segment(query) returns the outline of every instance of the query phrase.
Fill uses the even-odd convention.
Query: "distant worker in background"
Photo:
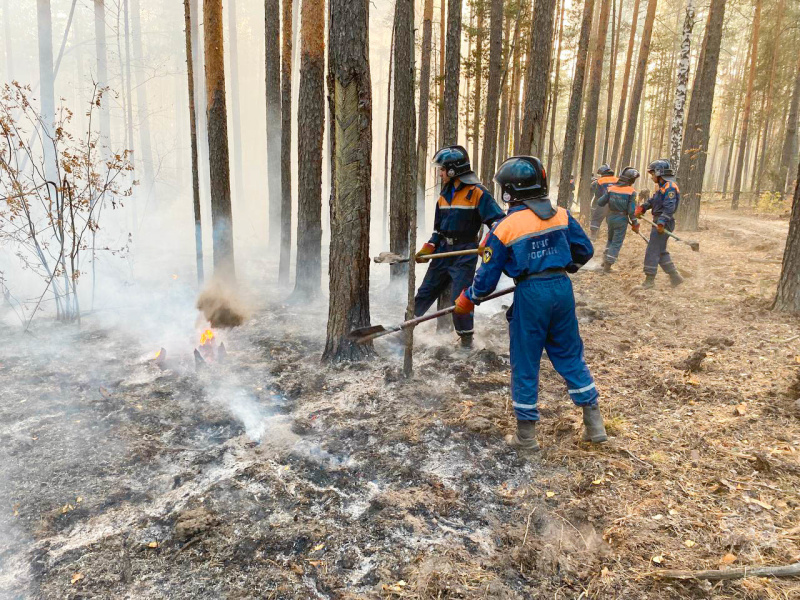
[[[608,238],[602,265],[603,271],[607,273],[611,271],[611,267],[617,260],[627,232],[629,222],[634,232],[639,233],[639,225],[635,216],[636,202],[636,194],[633,185],[640,174],[634,167],[627,167],[622,170],[616,183],[608,187],[607,191],[597,202],[598,207],[608,208],[607,224],[608,230]]]
[[[607,440],[602,416],[598,407],[598,392],[584,357],[584,347],[579,331],[572,285],[567,273],[573,273],[592,258],[594,248],[582,228],[566,209],[553,207],[549,199],[546,174],[540,159],[530,156],[508,158],[497,171],[494,180],[501,188],[503,201],[509,204],[508,216],[492,228],[487,239],[482,264],[471,286],[460,295],[456,302],[456,313],[472,314],[474,306],[495,289],[502,273],[514,278],[516,285],[513,304],[506,314],[510,331],[511,394],[517,421],[516,433],[505,438],[509,445],[520,450],[539,450],[535,435],[535,425],[539,419],[538,402],[540,362],[544,349],[555,369],[566,381],[568,393],[574,403],[583,408],[584,440],[599,443]]]
[[[603,164],[597,169],[596,174],[598,177],[592,180],[591,187],[593,198],[591,207],[590,230],[590,235],[592,242],[597,239],[598,232],[603,222],[606,218],[608,214],[608,208],[605,206],[598,206],[599,199],[607,192],[609,187],[617,182],[613,169],[607,164]]]
[[[634,216],[638,217],[652,209],[653,220],[655,224],[652,229],[644,260],[644,270],[646,277],[642,285],[643,289],[650,289],[654,287],[656,274],[659,266],[670,276],[672,286],[676,287],[681,284],[683,280],[672,260],[667,248],[669,237],[666,232],[672,232],[675,227],[674,214],[678,208],[680,201],[680,194],[670,162],[666,159],[660,159],[651,163],[647,168],[652,180],[658,185],[657,191],[644,203],[636,208]]]
[[[423,257],[437,253],[478,248],[478,237],[482,224],[490,226],[505,215],[486,188],[481,184],[476,174],[472,171],[468,154],[463,146],[454,145],[441,148],[433,158],[433,164],[439,168],[442,186],[435,211],[434,231],[430,239],[415,255],[416,262],[424,262]],[[461,291],[470,285],[475,273],[478,257],[473,255],[432,260],[415,297],[415,316],[422,316],[452,282],[452,299],[455,300]],[[474,315],[470,312],[465,314],[453,314],[453,323],[463,348],[472,347]]]

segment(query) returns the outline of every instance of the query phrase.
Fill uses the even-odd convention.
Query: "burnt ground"
[[[598,383],[611,441],[596,448],[580,442],[580,412],[569,404],[563,383],[544,360],[539,454],[525,458],[505,449],[502,437],[515,426],[509,403],[507,331],[500,303],[477,309],[478,348],[466,354],[431,324],[418,328],[415,378],[400,377],[401,350],[394,342],[379,340],[375,360],[329,367],[318,363],[324,343],[325,305],[304,308],[271,302],[240,328],[219,334],[229,352],[226,362],[196,371],[192,354],[195,331],[170,339],[164,370],[154,362],[155,339],[87,320],[81,330],[39,324],[33,335],[0,332],[0,598],[800,598],[798,580],[747,579],[714,584],[665,581],[658,570],[788,564],[800,560],[800,324],[796,318],[769,311],[787,226],[784,220],[711,211],[702,221],[701,254],[672,243],[673,256],[688,282],[673,292],[662,274],[653,293],[640,292],[642,241],[629,236],[615,272],[605,276],[590,265],[574,277],[587,358]],[[374,301],[373,322],[392,322],[403,310]]]

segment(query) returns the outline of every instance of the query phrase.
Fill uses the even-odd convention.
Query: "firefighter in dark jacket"
[[[626,167],[621,172],[616,184],[611,185],[608,190],[598,201],[598,207],[608,207],[607,225],[608,229],[608,239],[602,263],[604,273],[610,272],[611,266],[616,262],[627,232],[629,222],[634,232],[639,232],[639,225],[635,216],[636,200],[636,194],[633,185],[640,175],[634,167]]]
[[[667,248],[669,237],[666,232],[672,232],[675,227],[674,214],[677,210],[680,202],[680,194],[670,162],[665,159],[660,159],[651,163],[647,168],[652,180],[659,186],[656,192],[648,201],[636,208],[635,213],[636,218],[651,209],[655,225],[652,229],[644,260],[644,270],[646,277],[641,288],[648,289],[653,288],[655,284],[655,278],[659,265],[669,276],[673,287],[680,285],[683,280],[672,260]]]
[[[478,235],[483,224],[490,226],[505,215],[471,168],[468,152],[461,146],[455,145],[442,148],[434,155],[433,164],[440,169],[442,187],[435,211],[434,232],[430,239],[416,254],[417,262],[424,262],[424,257],[439,252],[447,252],[478,248]],[[415,298],[415,316],[422,316],[452,283],[452,300],[456,299],[461,291],[471,283],[475,273],[478,257],[473,255],[432,260]],[[454,314],[453,319],[454,326],[463,347],[471,347],[473,335],[473,314]]]
[[[576,405],[582,407],[585,427],[584,440],[599,443],[607,439],[602,417],[598,408],[598,392],[584,357],[584,348],[579,332],[572,285],[567,273],[574,273],[593,256],[593,247],[588,237],[566,209],[553,207],[549,198],[546,174],[540,160],[530,155],[508,158],[499,168],[494,179],[501,188],[504,202],[509,203],[508,215],[492,228],[485,245],[482,264],[471,286],[460,295],[456,302],[456,312],[468,315],[480,301],[494,290],[502,272],[515,279],[514,303],[507,313],[510,334],[511,392],[518,430],[505,438],[511,446],[523,450],[539,450],[535,435],[535,424],[539,420],[538,401],[540,360],[544,349],[556,371],[565,379],[569,396]]]
[[[601,197],[607,192],[609,187],[617,182],[614,172],[607,164],[603,164],[598,168],[596,173],[598,178],[592,180],[591,187],[593,195],[591,208],[590,231],[590,236],[592,241],[597,239],[598,232],[604,220],[608,214],[608,208],[604,206],[599,206],[598,202]]]

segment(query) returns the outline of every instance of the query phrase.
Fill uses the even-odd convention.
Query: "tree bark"
[[[558,105],[559,93],[560,71],[560,60],[562,49],[565,5],[565,1],[562,0],[559,21],[558,44],[557,49],[555,70],[554,83],[552,93],[552,100],[550,132],[548,148],[546,172],[550,173],[551,171],[554,149],[555,128]]]
[[[730,144],[727,157],[723,186],[723,200],[726,199],[730,175],[732,169],[736,144],[739,120],[743,106],[744,100],[744,92],[746,88],[745,77],[745,70],[750,61],[750,53],[752,49],[752,45],[748,43],[746,58],[742,66],[736,83],[741,85],[741,93],[737,94],[734,99],[735,105],[735,113],[733,127]]]
[[[445,87],[443,102],[442,146],[458,143],[458,113],[459,101],[461,30],[461,12],[462,0],[448,0]]]
[[[756,188],[756,198],[760,193],[767,152],[767,141],[771,136],[771,128],[772,108],[774,81],[777,69],[777,62],[780,45],[777,40],[783,40],[783,33],[782,26],[785,9],[785,0],[780,0],[777,9],[777,23],[773,34],[776,40],[773,44],[770,71],[769,82],[767,92],[764,133],[761,150],[761,159],[758,166],[758,170]]]
[[[324,83],[325,0],[302,0],[301,5],[301,67],[299,91],[298,122],[298,205],[296,271],[293,299],[302,302],[309,301],[321,295],[321,254],[322,150],[325,125],[324,106],[325,102]]]
[[[137,104],[137,115],[139,126],[139,132],[143,178],[142,177],[143,188],[147,196],[151,193],[154,183],[154,165],[149,124],[149,112],[147,94],[147,82],[143,72],[145,62],[142,43],[141,12],[139,0],[131,0],[130,14],[134,59],[137,65],[136,74]]]
[[[473,148],[471,156],[473,169],[476,173],[480,173],[479,168],[479,158],[481,122],[481,109],[483,86],[482,87],[483,65],[484,16],[485,12],[484,0],[476,0],[473,5],[476,10],[477,25],[475,31],[475,55],[473,109],[474,113],[472,126],[473,130],[472,134]]]
[[[420,76],[420,95],[419,120],[417,144],[416,203],[417,222],[416,226],[424,231],[425,227],[425,199],[427,164],[428,131],[431,64],[433,0],[425,0],[423,15],[423,27]]]
[[[600,11],[596,42],[592,57],[593,61],[589,85],[584,125],[582,159],[579,186],[580,214],[582,220],[588,223],[592,194],[590,186],[591,177],[594,170],[595,148],[599,107],[599,101],[602,84],[603,63],[610,9],[610,0],[602,0]]]
[[[443,146],[444,112],[444,86],[445,78],[446,32],[446,12],[447,0],[439,0],[440,4],[439,44],[439,59],[438,82],[438,104],[437,108],[438,116],[438,135],[435,141],[438,147]]]
[[[648,0],[647,10],[637,64],[637,68],[631,95],[630,109],[626,126],[626,130],[619,161],[617,161],[620,166],[629,164],[632,152],[634,135],[636,130],[638,108],[641,101],[649,55],[650,45],[657,4],[657,0]]]
[[[497,138],[497,142],[494,154],[494,163],[491,168],[491,173],[494,174],[498,165],[506,155],[508,145],[510,93],[509,92],[510,84],[508,74],[510,69],[511,51],[510,20],[510,11],[506,13],[505,20],[503,27],[503,46],[501,86],[502,91],[500,97],[500,118]]]
[[[553,35],[556,0],[535,0],[532,16],[532,28],[529,55],[533,59],[528,61],[526,79],[525,102],[521,135],[521,153],[543,157],[544,149],[541,142],[546,125],[546,111],[547,91],[550,74],[550,63],[552,51],[551,39]]]
[[[222,0],[204,0],[204,32],[208,136],[211,185],[211,211],[212,215],[214,274],[216,278],[228,281],[235,281],[235,272],[230,181],[224,62]]]
[[[488,81],[484,135],[483,153],[481,159],[481,179],[484,184],[491,187],[494,173],[496,146],[498,130],[499,105],[503,76],[502,54],[503,18],[503,0],[491,0],[490,30],[489,73]]]
[[[283,31],[281,61],[281,176],[280,237],[279,283],[286,286],[289,282],[292,235],[292,162],[291,158],[292,138],[292,82],[293,20],[293,6],[294,0],[283,0],[282,11],[282,23]]]
[[[686,102],[690,63],[691,37],[695,17],[694,0],[687,0],[681,43],[680,58],[678,63],[677,82],[674,97],[674,104],[670,140],[670,153],[673,169],[678,171],[680,162],[683,137],[684,107]]]
[[[583,15],[579,37],[575,68],[566,123],[557,201],[559,206],[566,208],[569,206],[570,188],[570,180],[572,176],[572,168],[576,147],[576,139],[581,111],[583,83],[585,73],[594,6],[594,0],[584,0]]]
[[[386,103],[386,118],[384,148],[384,182],[383,195],[382,228],[383,241],[385,246],[389,230],[388,225],[388,185],[390,180],[389,165],[390,145],[391,133],[390,126],[391,122],[390,120],[392,104],[392,90],[393,76],[395,28],[393,23],[390,45],[390,49]]]
[[[329,361],[357,360],[373,354],[372,344],[357,345],[345,338],[352,329],[370,325],[369,290],[369,249],[371,186],[372,117],[371,82],[369,60],[369,0],[331,0],[329,28],[329,72],[331,76],[332,142],[331,168],[332,180],[330,213],[331,237],[329,268],[329,305],[326,344],[322,359]]]
[[[611,154],[611,161],[620,169],[624,167],[617,161],[621,139],[622,129],[625,115],[626,103],[630,78],[633,53],[635,41],[639,10],[641,0],[633,0],[633,13],[625,64],[622,86],[616,120],[613,147]]]
[[[409,197],[415,197],[415,189],[409,185],[416,170],[416,164],[411,162],[414,136],[408,123],[414,123],[414,74],[413,70],[414,48],[413,19],[413,0],[397,0],[395,7],[395,57],[392,144],[392,184],[390,192],[390,251],[406,257],[410,251],[408,237],[410,225]],[[391,281],[407,277],[408,262],[390,266]]]
[[[194,71],[191,31],[191,9],[190,0],[184,0],[185,28],[185,45],[187,68],[189,115],[190,121],[190,137],[192,172],[192,185],[196,256],[196,263],[198,286],[202,286],[204,277],[202,238],[202,228],[200,206],[197,136],[195,104]]]
[[[198,159],[200,178],[201,199],[204,194],[210,195],[209,154],[206,115],[207,110],[204,89],[204,73],[202,67],[204,63],[204,44],[200,36],[200,24],[202,20],[202,13],[200,0],[190,0],[192,16],[192,48],[194,65],[201,65],[195,72],[195,88],[202,91],[196,94],[196,103],[195,107],[197,120],[198,140]]]
[[[616,0],[613,0],[612,9],[612,18],[611,22],[612,30],[611,51],[609,73],[608,92],[606,106],[606,114],[605,131],[603,141],[603,149],[598,161],[604,163],[609,161],[608,153],[609,149],[615,84],[616,66],[619,48],[619,31],[621,26],[622,8],[622,1],[620,1],[619,12],[617,16],[617,5]]]
[[[795,313],[800,312],[800,163],[799,163],[793,199],[789,230],[783,257],[782,268],[773,309]]]
[[[743,170],[745,161],[745,149],[748,139],[750,116],[754,83],[758,58],[758,45],[760,30],[760,21],[762,4],[762,0],[756,0],[755,17],[754,15],[752,34],[752,45],[748,83],[742,120],[742,130],[740,139],[739,154],[734,179],[731,209],[738,209],[739,201],[741,190]]]
[[[264,28],[265,46],[265,65],[267,164],[268,220],[269,244],[273,247],[277,244],[281,234],[280,222],[282,197],[281,166],[282,129],[281,84],[280,21],[278,17],[280,13],[279,0],[264,0],[265,14]]]
[[[789,171],[794,154],[797,140],[798,122],[798,111],[800,107],[800,57],[799,55],[796,75],[792,93],[786,128],[786,132],[783,143],[778,179],[776,187],[780,192],[782,200],[784,196],[788,185],[787,179]]]

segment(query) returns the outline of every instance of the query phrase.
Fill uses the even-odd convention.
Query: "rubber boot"
[[[646,274],[645,280],[640,287],[643,289],[651,289],[655,287],[655,274]]]
[[[535,431],[536,421],[527,421],[517,420],[517,431],[512,435],[506,435],[505,440],[508,445],[517,450],[530,451],[538,451],[540,448],[535,437]]]
[[[583,411],[583,420],[585,428],[583,436],[583,441],[589,441],[593,443],[602,443],[607,441],[607,436],[602,415],[597,405],[587,406],[582,407]]]
[[[681,276],[677,270],[670,273],[669,274],[671,282],[672,288],[677,287],[682,284],[684,280]]]
[[[471,349],[473,346],[473,334],[464,334],[459,336],[460,338],[460,347],[464,349]]]
[[[610,273],[611,271],[611,264],[605,261],[602,264],[602,268],[604,273]]]

